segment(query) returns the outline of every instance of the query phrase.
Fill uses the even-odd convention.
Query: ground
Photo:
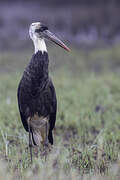
[[[45,158],[40,156],[40,153],[36,154],[34,149],[33,165],[30,164],[30,156],[28,146],[28,135],[24,129],[21,122],[18,110],[17,101],[17,88],[24,69],[28,62],[32,54],[32,51],[24,50],[13,52],[2,52],[0,56],[0,140],[1,144],[0,149],[0,175],[1,179],[24,179],[65,180],[107,180],[105,179],[114,180],[120,179],[120,82],[120,45],[116,45],[111,47],[105,47],[107,46],[92,49],[87,47],[80,49],[72,47],[72,51],[68,53],[61,49],[56,47],[49,48],[50,64],[50,74],[53,80],[57,95],[58,103],[58,108],[56,126],[54,133],[54,145],[52,150],[49,154],[45,162]]]

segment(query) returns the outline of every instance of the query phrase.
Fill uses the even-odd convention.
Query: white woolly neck
[[[47,50],[46,45],[44,39],[36,38],[34,39],[33,40],[35,49],[35,53],[38,53],[36,52],[41,51],[43,54],[43,52],[47,52]]]

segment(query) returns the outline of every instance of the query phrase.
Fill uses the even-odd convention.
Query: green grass
[[[28,179],[61,180],[65,179],[68,180],[82,180],[96,180],[107,179],[111,180],[119,179],[120,175],[120,82],[119,64],[120,50],[119,46],[115,46],[107,49],[96,49],[92,50],[88,49],[80,51],[74,48],[71,54],[67,54],[61,50],[56,48],[51,48],[50,51],[50,68],[53,81],[56,88],[58,103],[58,109],[56,125],[54,133],[54,145],[52,150],[49,154],[46,161],[35,148],[34,151],[34,160],[33,165],[30,165],[30,158],[28,146],[28,135],[25,131],[20,120],[17,104],[17,96],[16,98],[17,87],[21,77],[24,67],[27,64],[32,53],[28,51],[12,53],[12,52],[3,53],[0,57],[0,143],[0,173],[1,179]]]

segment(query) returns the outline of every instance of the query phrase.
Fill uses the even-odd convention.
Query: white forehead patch
[[[35,34],[35,29],[40,26],[41,23],[39,22],[34,22],[36,23],[32,23],[29,28],[29,33],[32,40],[33,37],[34,32]]]
[[[42,24],[39,22],[34,22],[36,23],[32,23],[31,26],[34,26]]]

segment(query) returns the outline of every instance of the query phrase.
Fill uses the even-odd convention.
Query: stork
[[[48,68],[49,62],[47,50],[45,42],[45,39],[48,39],[52,41],[63,48],[68,51],[70,51],[70,49],[60,40],[52,33],[48,30],[48,27],[44,25],[40,22],[35,22],[30,25],[29,32],[30,37],[34,43],[35,51],[28,65],[25,69],[22,77],[18,86],[17,96],[18,98],[18,104],[21,120],[23,125],[25,129],[29,134],[29,145],[31,161],[32,163],[32,147],[33,145],[38,146],[43,146],[46,150],[46,146],[50,143],[50,144],[53,144],[53,137],[52,132],[54,128],[56,119],[57,103],[56,94],[55,89],[51,80],[49,76],[49,72]]]

